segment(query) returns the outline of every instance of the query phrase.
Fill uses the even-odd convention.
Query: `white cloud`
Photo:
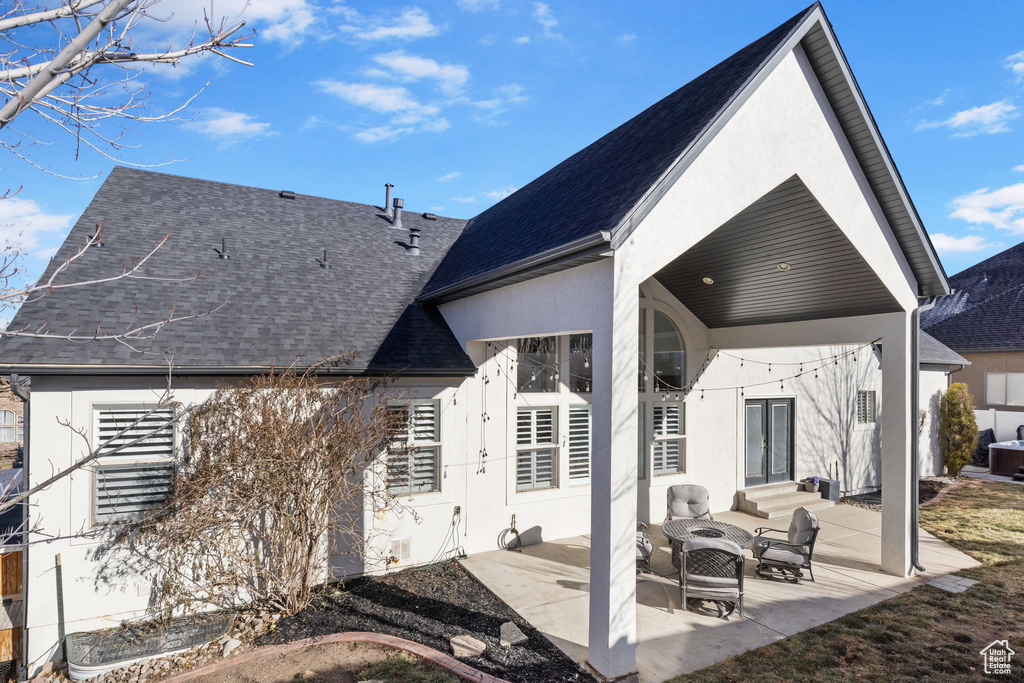
[[[73,215],[49,214],[34,200],[20,198],[15,196],[0,200],[0,243],[16,247],[24,253],[41,258],[51,257],[56,250],[52,247],[40,247],[40,239],[49,234],[61,235],[69,229],[74,219]]]
[[[468,197],[454,197],[453,200],[454,201],[462,203],[473,203],[477,201],[475,197],[470,196]]]
[[[391,21],[380,18],[366,20],[353,11],[347,12],[346,17],[351,23],[342,26],[341,29],[362,40],[413,39],[439,35],[441,28],[432,23],[427,12],[417,6],[406,10],[398,17]]]
[[[483,9],[497,9],[500,5],[500,0],[456,0],[459,7],[465,10],[473,12],[479,11]]]
[[[956,137],[967,137],[979,134],[989,134],[1007,132],[1011,129],[1005,123],[1019,116],[1018,108],[1007,100],[1001,100],[990,104],[976,107],[956,113],[948,119],[942,121],[922,122],[917,126],[917,130],[944,127],[953,130]]]
[[[625,34],[619,37],[618,40],[619,44],[628,45],[632,43],[637,40],[637,35],[630,33],[629,34]]]
[[[239,17],[258,30],[259,38],[295,45],[303,41],[316,21],[319,8],[306,0],[220,0],[214,5],[212,16],[210,0],[161,0],[159,7],[154,9],[153,16],[168,19],[164,21],[145,20],[140,24],[141,34],[157,43],[162,43],[167,40],[169,31],[178,37],[186,37],[197,24],[200,32],[205,31],[204,20],[204,10],[214,26],[218,26],[222,19],[227,23]]]
[[[375,62],[390,70],[389,74],[406,81],[416,81],[422,79],[431,79],[436,81],[444,92],[451,94],[457,93],[469,78],[469,71],[467,67],[455,64],[440,64],[432,59],[409,55],[402,51],[397,51],[379,55],[374,58]],[[389,72],[382,72],[381,75],[388,75]]]
[[[1013,167],[1013,170],[1019,172],[1024,172],[1024,164]]]
[[[953,211],[949,217],[963,220],[974,225],[989,225],[1016,234],[1024,234],[1024,183],[1018,183],[995,189],[983,188],[956,198],[952,203]]]
[[[204,110],[197,120],[184,124],[185,128],[218,140],[224,145],[230,145],[245,139],[266,135],[270,133],[270,124],[254,120],[251,115],[240,112],[235,112],[219,108],[209,108]]]
[[[322,91],[336,96],[351,104],[367,108],[379,112],[392,112],[422,109],[421,105],[414,99],[406,88],[398,86],[384,86],[367,83],[348,83],[327,79],[316,82],[316,86]]]
[[[462,173],[458,171],[452,171],[452,172],[445,174],[435,179],[439,182],[449,182],[453,180],[462,176]]]
[[[519,44],[527,44],[531,42],[531,36],[521,36],[514,39],[512,43]]]
[[[506,198],[519,189],[511,184],[506,186],[485,192],[485,196],[494,200],[500,200]]]
[[[533,2],[534,10],[533,17],[541,27],[543,36],[550,38],[562,38],[561,34],[555,31],[559,22],[552,12],[548,4],[541,2]]]
[[[489,99],[468,102],[479,110],[478,120],[489,121],[498,115],[508,110],[511,105],[524,102],[529,99],[524,93],[524,88],[518,84],[513,83],[494,89],[494,96]]]
[[[362,142],[371,143],[385,141],[392,141],[403,135],[414,132],[413,128],[406,127],[380,126],[367,129],[356,133],[353,137]]]
[[[945,254],[953,254],[979,251],[984,249],[995,248],[1001,246],[990,242],[980,235],[967,235],[962,237],[958,237],[942,233],[935,233],[930,236],[933,245],[938,252]]]
[[[1005,63],[1006,68],[1012,71],[1017,77],[1018,81],[1024,80],[1024,50],[1006,58]]]

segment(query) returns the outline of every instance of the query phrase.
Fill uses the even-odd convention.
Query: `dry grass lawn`
[[[940,502],[920,509],[921,527],[982,562],[983,566],[957,573],[982,582],[957,595],[925,585],[873,606],[767,646],[725,660],[709,668],[673,679],[672,683],[800,681],[888,681],[923,679],[946,682],[993,680],[1024,680],[1024,486],[999,482],[971,481],[949,492]],[[979,651],[995,639],[1007,639],[1018,654],[1012,663],[1013,677],[984,675]]]

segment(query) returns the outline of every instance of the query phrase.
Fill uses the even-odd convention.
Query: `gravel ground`
[[[446,562],[378,577],[359,578],[346,584],[331,587],[307,609],[294,616],[282,619],[274,630],[257,640],[258,645],[283,643],[326,634],[349,631],[367,631],[387,634],[418,642],[450,654],[449,640],[452,636],[468,634],[486,643],[488,647],[482,656],[464,660],[471,666],[514,683],[572,682],[593,680],[579,666],[456,563]],[[529,638],[522,645],[503,648],[499,641],[499,627],[506,621],[513,621]]]
[[[957,480],[952,477],[940,476],[938,477],[924,477],[919,480],[919,504],[922,504],[933,498],[946,486]],[[877,491],[850,497],[841,498],[842,503],[881,512],[881,492]]]

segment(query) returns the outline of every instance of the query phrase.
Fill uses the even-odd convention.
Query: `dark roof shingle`
[[[61,290],[21,306],[10,329],[46,327],[54,333],[118,332],[168,316],[173,308],[175,316],[206,315],[168,325],[154,338],[129,346],[108,340],[83,343],[15,337],[0,342],[0,364],[22,364],[166,366],[162,352],[172,348],[174,364],[181,368],[307,365],[351,351],[359,355],[345,365],[351,371],[374,369],[468,373],[475,368],[436,310],[412,304],[417,293],[466,223],[462,220],[443,217],[431,222],[409,211],[403,215],[405,230],[392,229],[377,207],[303,195],[284,200],[276,191],[116,167],[71,231],[43,277],[47,277],[102,220],[105,246],[91,249],[62,278],[66,283],[119,273],[124,264],[147,253],[163,235],[170,234],[170,242],[145,266],[147,278]],[[420,256],[410,254],[403,246],[409,226],[422,228]],[[222,238],[227,238],[228,261],[217,258]],[[318,262],[326,248],[332,268],[321,268]],[[175,282],[167,280],[192,276],[199,271],[206,273],[198,279]]]

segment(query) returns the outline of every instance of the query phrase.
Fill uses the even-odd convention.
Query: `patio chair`
[[[648,525],[641,522],[637,523],[636,540],[636,565],[638,573],[643,572],[652,573],[651,562],[653,551],[653,543],[647,531]]]
[[[739,605],[739,615],[743,617],[743,596],[744,558],[740,547],[735,543],[725,539],[702,538],[688,540],[683,543],[679,571],[679,578],[682,604],[684,609],[700,613],[709,613],[703,606],[704,601],[716,602],[719,617],[725,619]],[[723,602],[730,606],[728,610],[722,609]]]
[[[697,484],[677,484],[669,487],[667,491],[667,514],[666,521],[682,518],[701,519],[713,520],[710,510],[709,491],[704,487]]]
[[[757,563],[755,570],[758,575],[766,579],[781,580],[797,583],[803,577],[802,570],[807,569],[813,582],[812,558],[814,547],[819,530],[819,522],[813,513],[802,507],[795,510],[788,531],[762,527],[755,529],[752,550]],[[784,540],[763,536],[767,532],[785,533],[788,538]]]

